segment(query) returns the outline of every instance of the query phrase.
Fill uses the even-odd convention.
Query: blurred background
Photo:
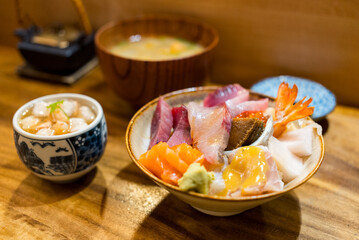
[[[211,81],[217,83],[227,83],[238,82],[244,86],[249,87],[258,80],[271,76],[282,75],[292,75],[307,78],[321,83],[335,93],[339,103],[355,106],[359,106],[359,1],[325,0],[278,1],[270,0],[198,0],[194,1],[186,0],[138,0],[134,1],[122,0],[83,0],[84,4],[92,24],[95,29],[112,20],[123,19],[150,13],[162,13],[187,16],[206,22],[216,28],[219,34],[220,41],[215,53]],[[71,24],[80,20],[71,1],[49,0],[24,0],[20,2],[22,18],[26,27],[33,23],[39,26],[46,26],[58,22]],[[20,26],[17,15],[19,13],[14,1],[0,0],[0,44],[15,47],[18,40],[14,35],[14,30]]]

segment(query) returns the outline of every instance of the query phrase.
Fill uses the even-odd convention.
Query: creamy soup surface
[[[112,47],[111,52],[122,57],[133,59],[142,60],[169,60],[174,59],[181,58],[193,55],[203,51],[204,47],[200,44],[177,38],[169,36],[149,36],[133,35],[128,39],[121,42],[119,44]]]
[[[22,115],[19,124],[22,129],[33,134],[45,136],[60,135],[77,131],[87,127],[94,120],[96,116],[94,112],[90,107],[75,100],[69,99],[64,99],[57,101],[40,101],[35,103],[33,107],[26,110]]]

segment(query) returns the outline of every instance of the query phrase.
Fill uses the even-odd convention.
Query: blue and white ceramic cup
[[[18,155],[27,168],[31,170],[33,174],[45,179],[56,182],[71,182],[91,171],[102,156],[104,152],[107,140],[107,127],[105,117],[101,105],[94,99],[84,95],[69,93],[49,95],[32,100],[18,109],[13,118],[14,138]],[[32,107],[37,101],[58,101],[63,99],[73,99],[90,107],[96,115],[95,120],[85,128],[72,133],[68,133],[63,135],[45,136],[40,136],[27,132],[20,127],[19,122],[24,112]]]

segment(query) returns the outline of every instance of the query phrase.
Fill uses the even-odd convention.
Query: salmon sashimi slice
[[[205,159],[203,154],[198,150],[187,144],[183,143],[172,147],[171,147],[179,156],[179,157],[189,165],[196,162],[197,164],[198,162],[201,166],[204,163]]]
[[[192,144],[192,140],[190,130],[190,125],[188,119],[188,112],[185,106],[179,106],[181,107],[176,107],[172,108],[173,124],[173,132],[170,138],[167,142],[170,147],[180,144],[185,143],[190,145]]]
[[[212,164],[218,164],[223,163],[224,158],[223,151],[227,147],[231,125],[231,116],[228,111],[225,105],[214,107],[204,107],[199,104],[194,102],[190,102],[187,107],[188,109],[188,117],[191,128],[191,134],[193,142],[193,146],[203,153],[207,161]]]
[[[267,109],[268,107],[268,100],[266,97],[265,99],[255,100],[246,101],[238,104],[233,104],[232,102],[228,101],[227,100],[226,105],[231,116],[233,118],[239,114],[246,111],[256,112],[257,111],[263,111]]]
[[[188,168],[188,164],[180,158],[178,154],[168,146],[168,144],[164,142],[160,142],[151,149],[152,150],[156,151],[158,155],[161,160],[165,161],[179,172],[182,174],[186,172]]]
[[[160,97],[156,107],[156,109],[153,116],[151,124],[151,129],[149,149],[150,149],[155,145],[160,142],[167,142],[170,137],[171,132],[173,123],[173,120],[171,108],[164,100],[162,97]]]
[[[208,107],[218,106],[219,105],[224,103],[228,100],[234,98],[243,93],[248,92],[248,90],[247,90],[238,84],[231,84],[226,86],[225,86],[218,89],[212,93],[209,93],[204,100],[203,105],[203,106]]]
[[[183,175],[179,172],[168,163],[164,160],[160,158],[157,151],[151,149],[145,153],[140,156],[139,161],[140,163],[156,176],[164,181],[174,185],[178,185],[178,181],[182,176]]]
[[[198,163],[202,165],[205,161],[204,155],[199,151],[191,146],[185,143],[177,145],[171,148],[164,142],[160,142],[154,146],[149,150],[145,153],[141,155],[138,161],[152,173],[159,178],[166,182],[174,185],[178,185],[178,181],[183,175],[187,170],[189,166],[193,163]]]

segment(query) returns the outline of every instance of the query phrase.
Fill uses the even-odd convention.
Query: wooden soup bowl
[[[119,96],[136,106],[140,106],[162,94],[176,90],[190,87],[203,85],[204,81],[208,77],[211,57],[211,53],[218,42],[218,35],[214,29],[206,24],[200,23],[190,19],[180,17],[158,16],[148,16],[144,17],[108,23],[99,29],[95,37],[95,41],[96,49],[102,71],[107,82],[115,91]],[[168,60],[154,61],[130,59],[113,54],[110,50],[113,46],[135,34],[144,35],[166,35],[181,38],[193,42],[201,44],[204,48],[202,52],[187,57]]]

